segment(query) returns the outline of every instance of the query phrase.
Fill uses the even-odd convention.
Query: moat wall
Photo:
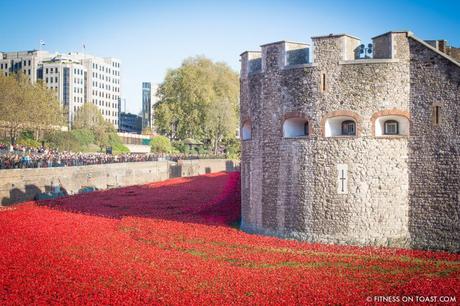
[[[138,162],[96,165],[72,167],[49,168],[0,170],[0,206],[5,206],[24,201],[32,200],[40,193],[52,191],[54,186],[60,186],[61,190],[68,194],[74,194],[84,187],[90,186],[99,189],[106,189],[147,183],[164,180],[175,177],[190,176],[223,171],[234,171],[238,166],[238,161],[218,159],[219,160],[196,160],[190,161],[186,160],[176,163],[167,161],[149,162]]]

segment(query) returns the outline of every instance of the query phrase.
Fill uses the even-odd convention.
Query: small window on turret
[[[326,74],[324,73],[322,73],[321,78],[321,91],[324,92],[326,91]]]
[[[388,120],[384,122],[384,135],[398,135],[399,133],[399,125],[398,121],[394,120]]]
[[[241,129],[241,136],[242,140],[250,140],[252,137],[252,130],[251,123],[248,119],[248,121],[245,121]]]
[[[356,124],[354,121],[350,120],[346,120],[342,122],[341,127],[342,135],[347,136],[355,136],[356,134]]]
[[[437,104],[434,104],[432,110],[432,121],[435,126],[439,125],[441,121],[441,106]]]

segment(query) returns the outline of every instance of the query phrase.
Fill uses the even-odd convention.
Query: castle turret
[[[347,34],[316,36],[312,38],[313,49],[307,44],[282,41],[261,45],[261,51],[245,52],[241,55],[241,97],[240,106],[242,139],[241,169],[242,213],[241,228],[246,231],[316,242],[407,247],[430,247],[460,251],[460,234],[457,221],[451,218],[458,212],[460,189],[458,134],[460,64],[434,47],[416,38],[409,32],[389,32],[373,38],[373,44],[362,44],[358,38]],[[426,209],[430,210],[429,224],[423,214]]]

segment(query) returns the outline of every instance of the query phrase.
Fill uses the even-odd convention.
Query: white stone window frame
[[[358,125],[359,123],[353,117],[345,115],[341,115],[339,116],[329,117],[325,119],[324,130],[324,137],[329,138],[354,138],[359,136],[358,133]],[[353,135],[343,135],[342,132],[342,123],[346,121],[353,121],[355,124],[355,134]]]
[[[251,120],[247,119],[248,120],[244,120],[242,125],[241,128],[241,140],[244,141],[252,140],[252,124]]]
[[[375,137],[380,138],[389,138],[408,137],[410,134],[410,120],[406,116],[393,114],[389,114],[387,115],[383,115],[376,118],[374,124],[374,133]],[[396,121],[398,124],[398,134],[385,134],[385,121]]]
[[[283,120],[282,129],[282,134],[283,138],[287,139],[306,138],[310,136],[310,120],[305,117],[288,117]]]

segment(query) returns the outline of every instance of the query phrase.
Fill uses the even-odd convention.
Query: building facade
[[[113,124],[116,129],[118,125],[118,111],[121,93],[120,70],[120,61],[113,58],[102,58],[80,53],[56,54],[51,54],[45,51],[31,51],[2,53],[0,57],[0,69],[5,76],[14,73],[22,73],[28,76],[32,82],[42,81],[49,88],[55,91],[58,98],[67,111],[69,125],[71,126],[77,111],[85,102],[92,103],[98,107],[105,120]]]
[[[409,32],[389,32],[373,38],[373,44],[365,47],[358,38],[344,34],[313,37],[314,55],[310,45],[283,41],[264,45],[261,51],[246,51],[241,56],[241,79],[242,199],[242,230],[315,242],[346,244],[390,246],[456,251],[460,250],[460,94],[460,63],[430,44],[419,39]],[[372,56],[361,56],[368,51]]]
[[[119,118],[119,130],[120,132],[141,134],[142,130],[142,117],[134,114],[129,113],[121,112]]]
[[[154,112],[153,108],[158,99],[156,95],[157,94],[158,86],[149,82],[143,82],[142,85],[142,128],[149,128],[154,130]]]

